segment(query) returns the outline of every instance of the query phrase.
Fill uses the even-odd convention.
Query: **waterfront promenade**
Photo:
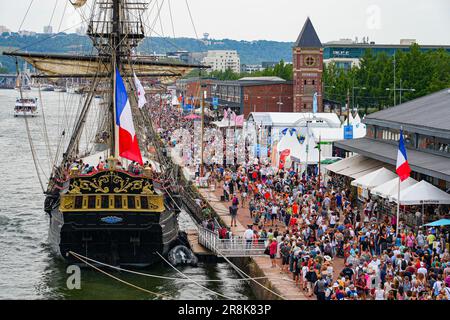
[[[270,283],[271,288],[276,292],[288,300],[316,300],[316,296],[309,297],[293,282],[291,273],[281,273],[280,268],[272,268],[269,256],[259,256],[251,258],[258,268],[264,275]],[[220,186],[215,187],[212,184],[208,187],[198,189],[201,194],[211,206],[227,227],[229,227],[234,236],[243,236],[247,225],[252,225],[253,221],[250,217],[248,204],[239,207],[237,218],[237,227],[231,227],[231,216],[229,212],[229,207],[232,201],[226,202],[220,200],[223,190]],[[343,259],[333,258],[334,278],[336,279],[339,273],[344,267]],[[183,166],[183,172],[187,179],[191,179],[195,176],[194,172],[189,168]],[[181,164],[181,161],[172,148],[171,157],[177,164]],[[281,229],[285,227],[278,221],[277,226]]]

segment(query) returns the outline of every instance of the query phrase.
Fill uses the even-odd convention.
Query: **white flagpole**
[[[398,194],[397,209],[396,226],[396,238],[398,237],[399,231],[399,227],[400,209],[400,202],[401,184],[401,179],[399,175],[398,180]],[[400,140],[402,137],[403,132],[403,128],[401,125],[400,132]]]
[[[396,226],[396,237],[398,236],[399,232],[399,226],[400,208],[400,196],[401,184],[401,180],[399,176],[398,181],[398,194],[397,209]]]

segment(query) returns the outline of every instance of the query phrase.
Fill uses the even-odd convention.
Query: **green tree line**
[[[339,67],[335,63],[330,63],[324,66],[323,80],[324,86],[324,98],[345,105],[350,97],[350,106],[357,108],[363,113],[367,113],[375,111],[420,97],[450,87],[450,54],[443,49],[423,52],[418,44],[413,44],[408,52],[398,51],[395,56],[389,56],[385,53],[374,54],[372,50],[368,49],[360,61],[359,65],[347,70]],[[251,73],[235,73],[231,70],[221,71],[214,71],[208,74],[204,70],[200,75],[197,70],[189,76],[193,77],[203,76],[215,78],[219,80],[237,80],[244,77],[271,76],[277,76],[286,80],[293,80],[293,66],[281,60],[276,66],[262,71]],[[395,83],[396,91],[394,103],[394,68],[395,70]],[[399,89],[414,89],[400,92]]]
[[[292,64],[287,64],[282,60],[273,67],[251,73],[236,73],[229,69],[222,71],[213,71],[208,73],[207,71],[202,71],[200,72],[196,70],[192,72],[187,76],[185,76],[189,78],[194,77],[206,77],[213,78],[224,81],[228,81],[237,80],[246,77],[257,77],[276,76],[286,80],[292,80],[293,76],[293,68]]]
[[[359,66],[346,70],[341,69],[332,63],[324,67],[324,98],[345,104],[349,93],[350,97],[350,106],[364,109],[365,113],[398,104],[450,87],[450,55],[443,49],[423,52],[418,45],[414,43],[408,52],[398,51],[395,56],[390,57],[386,53],[374,54],[370,49],[366,51],[360,62]],[[394,96],[394,77],[395,81],[396,94]],[[406,90],[400,92],[400,88]]]

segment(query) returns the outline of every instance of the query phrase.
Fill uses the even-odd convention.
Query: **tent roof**
[[[380,197],[389,199],[392,196],[398,194],[398,183],[399,178],[395,178],[383,184],[382,184],[371,190],[371,193],[380,196]],[[419,182],[412,178],[408,178],[408,179],[400,183],[400,190],[402,191]]]
[[[323,142],[332,142],[344,139],[344,132],[342,128],[312,128],[311,130],[315,140],[318,143],[319,139]]]
[[[409,205],[432,204],[450,204],[450,194],[445,192],[431,184],[423,180],[418,183],[406,189],[401,193],[400,198],[400,205]],[[391,199],[391,201],[398,202],[397,195],[394,195]]]
[[[291,150],[290,151],[290,156],[302,160],[301,146],[295,134],[291,135],[290,133],[285,134],[278,144],[277,147],[278,152],[281,152],[287,149]]]
[[[450,225],[450,219],[443,219],[430,223],[429,223],[424,226],[432,227],[445,226]]]
[[[371,190],[371,189],[376,187],[395,178],[397,175],[391,171],[383,167],[379,169],[362,176],[351,182],[351,185]]]
[[[326,167],[327,170],[336,173],[346,168],[349,168],[352,164],[360,162],[367,158],[361,155],[357,155],[350,157],[339,161]]]
[[[321,127],[338,128],[342,125],[336,113],[303,113],[281,112],[251,112],[248,118],[250,122],[251,120],[257,124],[261,123],[265,126],[282,127],[306,127],[306,122],[316,120],[316,124],[311,124],[309,128],[317,127]]]
[[[361,155],[357,155],[352,157],[342,160],[334,164],[327,166],[326,169],[335,173],[342,175],[347,176],[351,178],[356,179],[365,175],[369,173],[377,170],[387,165],[377,160],[371,159]]]

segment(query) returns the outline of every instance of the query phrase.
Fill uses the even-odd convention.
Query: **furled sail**
[[[11,53],[4,52],[3,55],[21,57],[45,75],[59,77],[57,76],[75,77],[84,78],[82,77],[110,76],[111,72],[111,65],[110,58],[105,56],[83,56],[58,54],[28,53],[13,52]],[[124,59],[122,62],[122,72],[127,76],[131,76],[134,72],[142,77],[156,78],[163,83],[170,83],[196,69],[207,68],[201,65],[193,65],[151,61],[148,59],[137,58],[135,59]]]
[[[79,8],[86,4],[87,0],[69,0],[69,1],[75,8]]]

